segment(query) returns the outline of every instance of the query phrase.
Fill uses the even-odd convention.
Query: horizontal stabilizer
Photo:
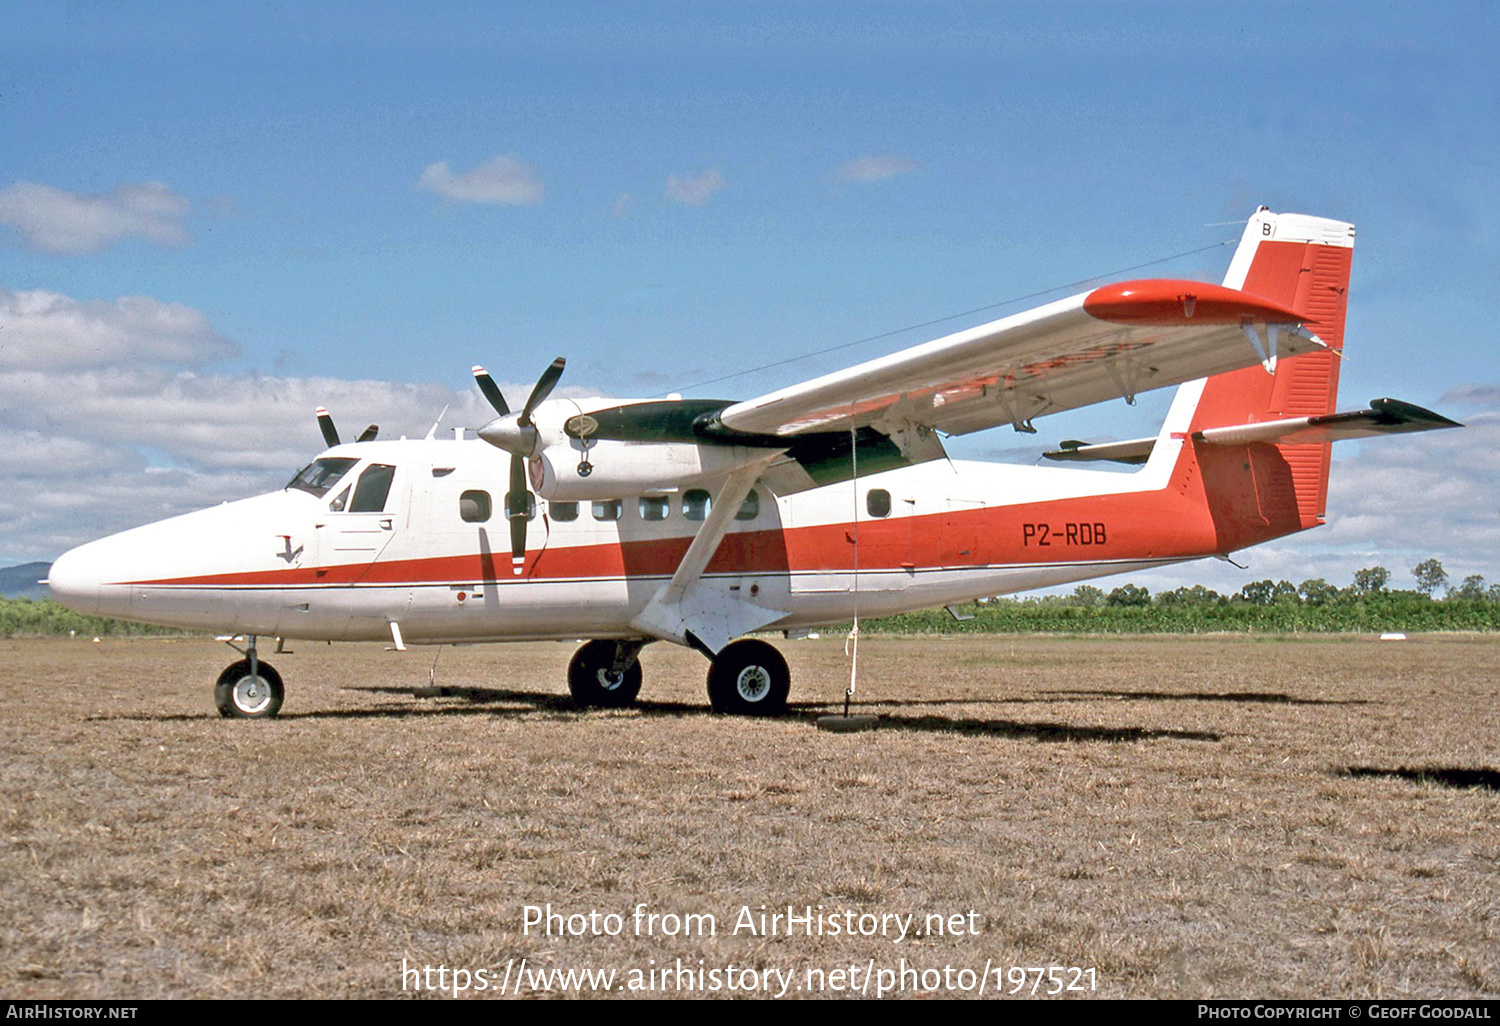
[[[1389,398],[1372,400],[1368,410],[1272,420],[1258,423],[1204,429],[1192,435],[1195,440],[1217,445],[1245,445],[1258,443],[1313,444],[1389,434],[1400,434],[1464,426],[1420,406]],[[1144,464],[1150,456],[1157,438],[1149,438],[1092,444],[1074,440],[1063,441],[1058,449],[1042,453],[1048,460],[1081,462],[1108,461],[1129,464]]]
[[[1316,416],[1288,418],[1258,423],[1205,429],[1195,434],[1195,439],[1217,445],[1242,445],[1256,443],[1313,444],[1348,439],[1461,427],[1458,423],[1424,408],[1390,398],[1373,399],[1368,410]]]
[[[1064,440],[1058,450],[1044,452],[1043,456],[1049,460],[1086,462],[1093,461],[1109,461],[1137,465],[1146,463],[1156,443],[1155,437],[1094,444],[1089,444],[1075,440]]]

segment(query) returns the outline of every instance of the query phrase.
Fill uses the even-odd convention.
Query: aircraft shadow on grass
[[[851,711],[870,712],[885,708],[874,729],[930,733],[947,733],[1056,742],[1100,741],[1126,743],[1163,739],[1218,742],[1223,735],[1207,731],[1099,726],[993,718],[900,715],[895,709],[952,705],[1026,705],[1051,703],[1060,700],[1052,696],[1037,698],[872,700],[853,701]],[[415,689],[409,687],[353,685],[342,690],[413,698],[423,704],[362,708],[294,710],[281,712],[280,720],[316,719],[396,719],[430,717],[527,715],[540,712],[571,718],[598,714],[600,710],[579,710],[569,696],[546,692],[498,688],[446,687]],[[695,703],[636,700],[629,708],[641,716],[716,716],[707,706]],[[790,703],[785,719],[800,719],[812,724],[818,716],[839,710],[842,704],[837,702]],[[87,720],[201,721],[208,718],[200,714],[90,716]],[[1164,694],[1150,697],[1229,701],[1304,701],[1283,696],[1245,695],[1192,696]],[[432,703],[429,699],[463,699],[463,703]],[[1121,698],[1120,692],[1099,692],[1100,697]]]
[[[1350,766],[1339,771],[1339,775],[1354,777],[1378,777],[1402,779],[1419,784],[1435,784],[1458,789],[1483,789],[1500,792],[1500,771],[1486,768],[1440,767],[1399,767],[1391,768]]]
[[[899,715],[899,710],[918,707],[1027,705],[1109,700],[1204,702],[1337,706],[1373,704],[1368,699],[1314,699],[1269,692],[1176,692],[1067,689],[1043,692],[1035,697],[920,699],[866,699],[853,702],[850,710],[869,713],[884,709],[876,729],[1021,738],[1058,742],[1077,741],[1135,742],[1163,738],[1219,742],[1223,736],[1216,732],[1130,727],[1105,727],[992,718]],[[350,709],[330,709],[283,712],[281,719],[366,719],[552,713],[571,717],[591,714],[577,708],[569,696],[548,692],[501,688],[451,687],[421,688],[353,684],[342,690],[414,698],[424,704]],[[1389,775],[1444,783],[1478,773],[1479,778],[1451,786],[1497,788],[1495,771],[1447,769],[1422,770],[1350,768],[1348,775]],[[706,706],[694,703],[638,700],[630,707],[643,716],[714,716]],[[810,721],[842,707],[837,701],[789,703],[787,717]],[[196,715],[93,717],[99,719],[199,720],[204,717]],[[434,698],[463,699],[466,704],[426,702]]]
[[[1218,742],[1222,736],[1213,732],[1129,727],[1100,727],[1059,723],[961,717],[886,715],[880,718],[876,729],[1021,738],[1058,742],[1075,741],[1133,742],[1164,738]],[[569,697],[552,693],[493,688],[446,687],[421,697],[467,699],[468,705],[453,704],[296,712],[284,712],[280,718],[395,718],[435,715],[487,715],[549,712],[574,717],[592,714],[577,708]],[[715,716],[708,707],[694,703],[637,700],[630,708],[642,716]],[[1014,704],[1040,701],[1021,699],[976,700],[953,699],[934,701],[915,700],[908,702],[881,701],[852,703],[851,708],[866,711],[879,707],[928,706],[946,704]],[[837,703],[791,703],[786,717],[812,723],[819,716],[835,710]],[[372,686],[350,686],[343,690],[412,696],[412,688]],[[520,708],[496,709],[495,703],[517,704]]]
[[[1045,692],[1053,701],[1088,701],[1100,699],[1116,699],[1154,701],[1212,701],[1322,706],[1366,705],[1373,703],[1367,699],[1324,699],[1302,698],[1282,693],[1250,692],[1176,692],[1067,689]]]

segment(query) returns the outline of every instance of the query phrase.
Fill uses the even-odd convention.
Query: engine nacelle
[[[547,445],[528,467],[531,486],[544,499],[562,501],[588,501],[670,493],[692,487],[716,484],[736,468],[766,457],[767,449],[736,446],[703,445],[681,442],[636,442],[600,440],[586,446],[577,439],[566,438]]]

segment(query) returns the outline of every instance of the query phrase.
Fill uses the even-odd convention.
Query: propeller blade
[[[557,357],[542,374],[527,400],[519,421],[520,426],[531,426],[533,412],[538,405],[546,399],[556,385],[563,373],[566,360],[562,357]]]
[[[514,574],[519,575],[523,572],[526,548],[527,519],[530,503],[530,495],[527,488],[526,457],[515,453],[511,458],[509,489],[507,496],[507,517],[509,521],[512,550],[512,569]]]
[[[330,448],[341,443],[337,430],[329,413],[325,407],[318,407],[315,413],[325,444]]]
[[[502,394],[492,378],[482,366],[475,365],[471,370],[482,393],[499,415],[504,416],[509,414],[510,410]]]
[[[366,442],[375,440],[378,434],[378,425],[371,424],[357,437],[357,442]]]

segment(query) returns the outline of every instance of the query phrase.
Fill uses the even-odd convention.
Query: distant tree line
[[[1419,604],[1438,600],[1437,591],[1446,589],[1444,601],[1500,604],[1500,583],[1487,584],[1482,575],[1469,575],[1456,587],[1448,586],[1449,577],[1437,559],[1427,559],[1411,570],[1418,584],[1415,592],[1389,589],[1390,571],[1380,566],[1357,570],[1350,585],[1340,588],[1318,577],[1295,584],[1287,580],[1265,580],[1247,583],[1238,592],[1227,596],[1199,585],[1160,592],[1153,597],[1147,589],[1128,583],[1106,593],[1095,586],[1083,585],[1060,601],[1085,607],[1159,605],[1193,607],[1210,606],[1228,607],[1243,606],[1305,605],[1315,607],[1346,605],[1378,599],[1399,604],[1405,601]]]
[[[1456,631],[1500,631],[1500,583],[1487,584],[1482,575],[1469,575],[1454,587],[1437,559],[1427,559],[1412,569],[1418,587],[1414,590],[1389,589],[1390,571],[1379,566],[1358,570],[1349,585],[1340,588],[1319,577],[1300,582],[1262,580],[1249,583],[1229,596],[1197,584],[1156,593],[1130,582],[1107,591],[1090,584],[1079,585],[1071,594],[1020,599],[1002,598],[967,604],[961,612],[973,619],[957,620],[942,608],[863,622],[863,630],[896,633],[1036,632],[1109,633]],[[177,635],[190,632],[79,615],[50,600],[0,599],[0,637],[44,636]]]
[[[16,598],[0,600],[0,637],[63,636],[74,635],[87,638],[110,636],[180,635],[187,633],[181,629],[154,626],[78,614],[49,599],[35,600]]]
[[[926,633],[1010,632],[1145,633],[1249,632],[1500,631],[1500,583],[1487,584],[1482,575],[1468,575],[1455,588],[1437,559],[1427,559],[1413,568],[1417,590],[1390,589],[1390,570],[1380,566],[1357,570],[1350,584],[1341,588],[1319,577],[1300,582],[1264,580],[1247,583],[1236,593],[1225,595],[1199,584],[1153,593],[1143,586],[1127,582],[1108,591],[1090,584],[1080,585],[1069,595],[1020,599],[1000,598],[968,605],[959,611],[972,620],[956,620],[945,610],[933,610],[870,621],[866,628],[875,631]]]

